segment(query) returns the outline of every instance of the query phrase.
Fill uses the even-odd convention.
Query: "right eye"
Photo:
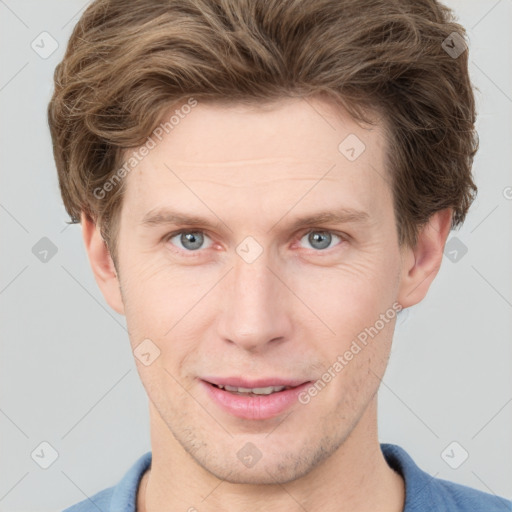
[[[201,247],[205,241],[205,237],[209,239],[209,237],[201,231],[180,230],[182,231],[172,233],[165,238],[166,241],[169,241],[175,246],[182,251],[187,252],[196,252],[203,247]]]

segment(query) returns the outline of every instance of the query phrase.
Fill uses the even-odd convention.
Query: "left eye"
[[[330,247],[329,246],[333,240],[333,236],[341,241],[342,239],[341,237],[335,234],[328,231],[310,231],[304,235],[301,239],[307,238],[308,243],[316,250],[323,250]]]
[[[168,237],[168,241],[178,246],[178,248],[191,252],[201,249],[205,239],[205,237],[209,239],[209,237],[200,231],[182,231]],[[181,247],[175,242],[172,241],[175,239],[181,244]]]

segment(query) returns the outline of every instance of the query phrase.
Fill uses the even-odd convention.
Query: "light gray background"
[[[0,285],[1,337],[0,377],[1,383],[0,425],[1,443],[0,510],[10,512],[59,510],[117,482],[133,462],[150,448],[146,397],[135,368],[123,318],[108,308],[95,284],[82,243],[80,226],[66,226],[67,217],[61,202],[46,119],[46,107],[51,94],[53,69],[62,57],[68,36],[86,4],[78,0],[26,1],[0,0],[0,157],[1,187],[0,191],[1,263]],[[455,264],[447,256],[426,300],[404,314],[397,329],[391,360],[380,391],[380,440],[402,445],[423,469],[436,476],[512,498],[512,228],[512,81],[511,0],[491,1],[449,0],[461,23],[469,30],[471,73],[477,92],[480,149],[474,167],[479,194],[461,231],[450,233],[468,248]],[[59,457],[48,469],[41,469],[30,456],[43,440],[51,443]],[[454,440],[469,453],[469,458],[457,469],[450,468],[440,454]],[[30,46],[46,30],[59,44],[57,51],[44,60]],[[44,236],[55,244],[59,252],[45,263],[36,258],[31,248]],[[453,457],[459,457],[462,449],[457,446]]]

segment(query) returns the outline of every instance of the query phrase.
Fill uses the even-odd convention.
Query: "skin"
[[[127,178],[118,236],[118,260],[115,266],[97,227],[88,217],[82,216],[84,242],[96,280],[111,308],[126,316],[132,350],[147,337],[160,349],[160,356],[148,367],[135,360],[149,399],[152,453],[152,469],[144,475],[138,493],[136,510],[150,512],[167,510],[232,511],[403,511],[405,483],[387,464],[380,449],[377,431],[377,391],[388,361],[396,319],[391,320],[307,405],[298,403],[279,417],[267,420],[239,419],[219,409],[204,392],[197,379],[207,376],[282,377],[316,381],[346,351],[360,332],[371,326],[397,301],[404,309],[421,301],[438,271],[451,220],[451,210],[439,211],[421,231],[414,248],[399,246],[389,176],[384,166],[386,145],[383,123],[364,129],[339,109],[321,99],[285,100],[267,108],[199,103],[144,159]],[[290,228],[296,217],[342,207],[362,210],[368,214],[367,220]],[[212,227],[164,224],[148,226],[141,221],[152,209],[171,206],[181,212],[205,217],[219,225]],[[367,148],[355,161],[349,161],[337,148],[349,133],[357,135]],[[237,246],[250,235],[264,251],[250,264],[236,253]],[[253,443],[263,456],[252,468],[243,466],[236,454],[247,442]],[[180,229],[206,235],[195,251],[178,236],[167,237]],[[333,233],[323,249],[307,233]]]

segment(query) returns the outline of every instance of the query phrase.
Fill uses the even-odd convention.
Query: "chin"
[[[315,444],[312,439],[306,440],[299,446],[290,447],[290,443],[286,444],[288,450],[280,450],[275,446],[262,446],[261,451],[256,451],[255,445],[249,442],[240,450],[235,451],[228,444],[223,447],[217,446],[214,452],[209,451],[205,445],[202,450],[189,453],[201,467],[216,478],[233,484],[258,485],[285,484],[299,479],[307,475],[335,452],[341,442],[327,437],[315,441]],[[249,459],[252,454],[253,460]]]

